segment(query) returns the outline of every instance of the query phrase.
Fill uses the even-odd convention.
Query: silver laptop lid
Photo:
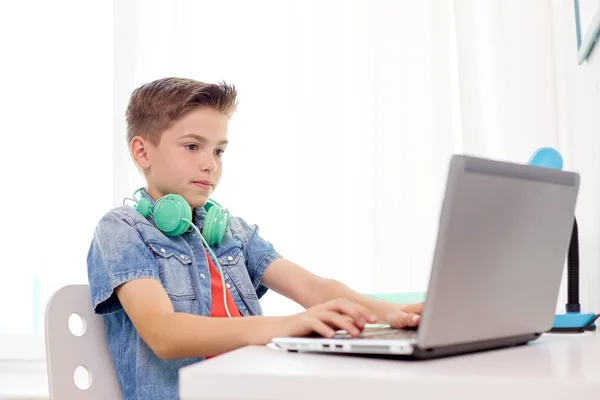
[[[574,213],[579,186],[579,175],[575,173],[496,161],[460,155],[456,155],[451,159],[445,197],[442,206],[437,240],[428,292],[418,336],[419,347],[424,348],[548,331],[553,321],[562,273],[574,220]]]

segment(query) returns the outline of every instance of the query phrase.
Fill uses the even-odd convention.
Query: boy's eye
[[[192,151],[198,150],[198,145],[196,144],[187,144],[189,145],[185,145],[186,149]]]
[[[221,149],[217,149],[215,152],[215,153],[218,157],[222,157],[222,156],[224,152],[225,151]]]

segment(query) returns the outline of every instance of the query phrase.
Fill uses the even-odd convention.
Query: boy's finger
[[[335,330],[323,322],[318,318],[309,318],[307,320],[309,324],[311,329],[316,333],[324,337],[332,338],[335,334]]]
[[[421,316],[417,314],[411,313],[409,313],[407,317],[407,326],[416,326],[419,324]]]
[[[332,303],[332,310],[345,314],[352,317],[362,328],[366,322],[374,322],[377,320],[376,316],[371,313],[367,308],[357,303],[355,303],[345,299],[338,299]]]
[[[425,303],[421,302],[419,303],[407,304],[402,306],[402,309],[407,312],[418,314],[422,314],[423,306],[423,304]]]
[[[399,311],[389,321],[392,326],[396,328],[409,327],[413,327],[418,325],[420,320],[420,315],[413,313],[408,313],[403,311]]]
[[[335,312],[327,311],[323,311],[315,316],[320,319],[324,322],[333,327],[339,329],[343,329],[351,335],[355,337],[359,335],[363,327],[357,327],[354,322],[354,320],[346,317]]]

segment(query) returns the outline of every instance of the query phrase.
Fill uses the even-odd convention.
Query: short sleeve
[[[264,239],[259,234],[259,228],[256,224],[250,225],[243,219],[239,217],[231,217],[231,227],[234,232],[234,236],[243,242],[244,252],[247,262],[247,267],[249,275],[259,298],[266,293],[267,288],[259,284],[267,267],[275,260],[282,257],[274,248],[272,244]]]
[[[159,275],[158,265],[153,255],[134,226],[133,222],[111,210],[104,216],[97,225],[88,253],[87,259],[88,275],[93,307],[96,313],[103,314],[114,312],[122,309],[114,290],[120,285],[128,281],[143,278],[150,278],[160,280]]]

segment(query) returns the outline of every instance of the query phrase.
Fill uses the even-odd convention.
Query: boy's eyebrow
[[[204,137],[200,135],[193,133],[189,133],[182,136],[181,135],[181,139],[186,138],[191,138],[196,140],[201,143],[205,143],[209,141]],[[217,143],[217,145],[229,144],[227,143],[230,143],[226,140],[222,140]]]

